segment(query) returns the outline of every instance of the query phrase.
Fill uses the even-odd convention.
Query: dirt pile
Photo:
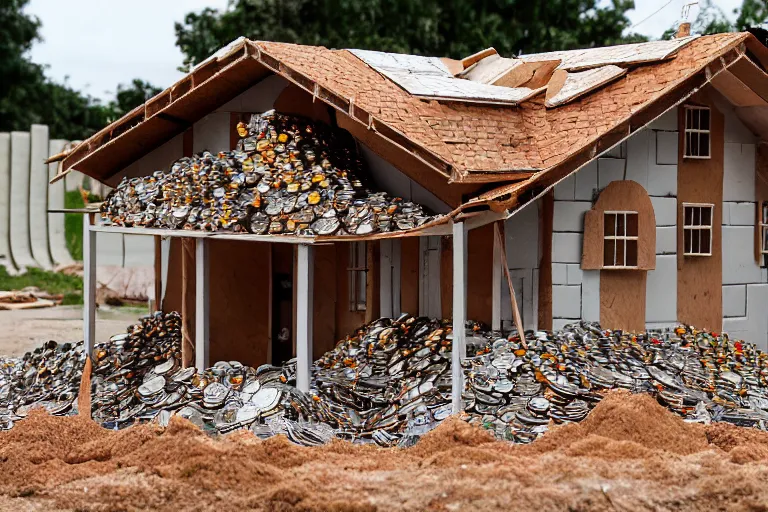
[[[55,509],[103,510],[148,508],[160,510],[213,509],[380,511],[387,510],[507,510],[513,505],[520,510],[596,510],[677,508],[691,510],[742,509],[760,510],[768,500],[768,492],[763,483],[768,476],[768,433],[721,424],[706,426],[688,424],[646,396],[616,392],[608,394],[583,423],[556,427],[529,446],[496,441],[491,435],[456,418],[449,418],[411,449],[386,449],[337,441],[318,448],[299,447],[280,435],[261,442],[247,430],[212,439],[185,420],[173,417],[167,429],[148,424],[117,431],[106,430],[83,417],[53,417],[36,410],[9,432],[0,433],[0,509],[26,510]]]

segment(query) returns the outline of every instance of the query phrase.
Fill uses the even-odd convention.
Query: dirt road
[[[21,356],[26,352],[38,347],[45,341],[69,342],[82,340],[82,306],[60,306],[51,308],[13,311],[0,311],[0,356]],[[96,331],[97,335],[97,342],[105,340],[111,335],[124,332],[127,326],[134,322],[147,311],[136,308],[102,308],[97,313]]]

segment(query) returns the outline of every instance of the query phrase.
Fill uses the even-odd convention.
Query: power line
[[[668,6],[673,2],[676,0],[669,0],[657,10],[642,20],[636,23],[629,28],[629,30],[631,30],[648,20],[660,12]]]

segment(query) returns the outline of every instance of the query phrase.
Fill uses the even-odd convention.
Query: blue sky
[[[175,45],[173,26],[175,21],[180,21],[187,12],[200,10],[205,7],[225,9],[228,0],[131,0],[126,2],[110,0],[31,0],[27,11],[39,17],[42,22],[42,34],[44,41],[35,45],[31,55],[34,61],[49,65],[48,76],[60,81],[67,79],[71,86],[104,100],[111,98],[118,83],[126,83],[135,78],[141,78],[163,88],[169,86],[182,76],[175,68],[182,63],[182,55]],[[642,21],[670,1],[668,0],[635,0],[636,9],[628,14],[633,23],[640,23],[633,30],[657,38],[680,17],[682,6],[691,0],[673,0],[650,19]],[[741,0],[714,0],[728,15],[741,4]],[[698,9],[695,5],[691,11],[691,19],[695,18]]]

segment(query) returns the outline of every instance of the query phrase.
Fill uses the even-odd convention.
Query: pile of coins
[[[486,352],[466,359],[463,364],[466,377],[465,406],[470,422],[493,431],[500,438],[518,442],[530,442],[547,430],[549,424],[581,421],[599,401],[605,391],[618,388],[653,394],[659,402],[689,421],[706,423],[721,421],[768,430],[768,355],[751,344],[730,340],[726,334],[718,335],[682,327],[662,331],[633,334],[620,331],[602,331],[597,324],[581,323],[568,326],[557,332],[529,332],[525,341],[500,337],[493,341]]]
[[[14,421],[24,416],[32,406],[45,408],[50,414],[61,415],[77,413],[76,400],[85,359],[85,355],[82,344],[58,344],[54,341],[48,341],[42,346],[18,359],[0,359],[0,430],[10,429],[13,425]]]
[[[403,315],[396,319],[383,318],[360,328],[313,363],[310,393],[295,389],[296,360],[279,367],[263,365],[255,369],[236,362],[219,362],[206,370],[180,367],[181,323],[178,313],[156,313],[95,348],[92,378],[92,418],[109,428],[122,428],[138,421],[155,421],[165,424],[173,414],[184,417],[213,434],[248,428],[262,439],[279,433],[302,445],[316,445],[337,438],[386,446],[409,446],[451,414],[451,352],[453,335],[449,321]],[[582,421],[608,390],[620,388],[653,394],[659,402],[689,421],[702,422],[723,421],[768,431],[768,355],[751,345],[720,335],[682,327],[638,334],[601,330],[597,324],[577,323],[555,332],[529,330],[524,339],[489,331],[472,321],[466,325],[467,355],[461,366],[465,377],[463,417],[473,424],[494,432],[497,437],[519,443],[532,442],[553,424]],[[33,407],[45,407],[52,415],[76,414],[76,401],[85,357],[82,343],[59,345],[50,341],[21,359],[0,361],[0,429],[9,429]]]
[[[442,321],[405,314],[396,319],[383,318],[361,328],[315,362],[312,389],[326,408],[330,423],[337,428],[339,437],[355,440],[372,440],[381,445],[409,445],[451,414],[451,361],[452,333],[450,321]],[[471,334],[467,353],[474,354],[479,347],[487,346],[487,340],[480,335],[481,325],[471,322],[468,327]]]
[[[240,137],[235,150],[214,155],[208,152],[176,161],[167,173],[158,170],[148,177],[123,179],[102,204],[102,216],[113,225],[213,231],[222,230],[260,234],[326,235],[361,235],[410,229],[421,226],[433,219],[418,204],[371,190],[362,183],[365,171],[353,139],[347,132],[305,119],[269,111],[252,117],[249,123],[238,123],[237,130]]]

